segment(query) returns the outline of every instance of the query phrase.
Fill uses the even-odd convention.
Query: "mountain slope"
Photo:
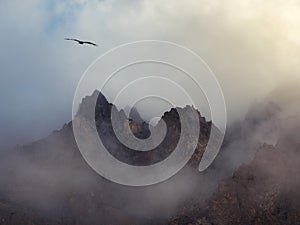
[[[197,148],[192,158],[186,167],[176,175],[167,181],[157,185],[138,188],[128,187],[113,183],[101,177],[89,167],[80,154],[73,135],[72,122],[65,124],[61,130],[54,132],[46,138],[25,146],[18,147],[1,159],[1,181],[0,190],[8,204],[17,204],[33,210],[33,218],[39,218],[41,214],[47,222],[55,224],[99,224],[99,220],[103,224],[130,224],[153,223],[164,220],[174,213],[179,206],[184,203],[184,199],[192,196],[192,192],[198,183],[194,178],[197,171],[197,167],[205,148],[209,135],[211,124],[198,114],[200,121],[201,131]],[[84,98],[77,114],[89,120],[87,111],[91,109],[90,104],[98,94],[95,112],[95,119],[99,135],[107,144],[114,143],[108,150],[118,159],[132,164],[145,165],[162,160],[169,155],[176,144],[180,135],[180,122],[177,110],[195,110],[190,107],[173,109],[165,113],[162,118],[168,127],[166,138],[155,150],[141,154],[131,150],[120,143],[114,134],[111,124],[110,115],[113,105],[109,103],[101,93],[95,92],[92,96]],[[131,131],[139,138],[146,138],[149,134],[149,125],[145,122],[128,120],[122,110],[119,113],[125,122],[129,123]]]

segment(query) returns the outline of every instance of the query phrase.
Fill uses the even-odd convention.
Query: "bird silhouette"
[[[79,42],[77,43],[81,45],[85,44],[89,44],[94,46],[98,46],[98,45],[92,42],[88,41],[84,41],[76,39],[70,38],[65,38],[65,40],[74,41]]]

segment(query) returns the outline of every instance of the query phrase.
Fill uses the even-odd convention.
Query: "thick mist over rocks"
[[[266,143],[271,144],[293,159],[296,166],[299,158],[299,140],[298,136],[299,122],[299,111],[295,104],[300,99],[297,91],[298,85],[279,87],[270,94],[268,98],[262,100],[252,105],[244,120],[237,122],[228,128],[227,135],[222,149],[214,162],[206,171],[199,173],[197,169],[189,166],[167,181],[157,185],[153,185],[145,188],[131,188],[108,182],[92,171],[82,158],[74,140],[70,123],[63,126],[62,130],[54,132],[47,138],[25,146],[20,146],[13,151],[5,154],[1,158],[0,170],[1,172],[0,181],[1,199],[8,204],[15,204],[16,213],[27,213],[34,219],[42,218],[54,224],[64,224],[78,222],[82,224],[96,224],[101,221],[105,224],[113,223],[118,224],[149,224],[165,223],[170,218],[176,218],[184,212],[183,208],[191,208],[196,207],[199,215],[205,216],[211,196],[216,192],[220,182],[230,178],[235,171],[243,164],[250,164],[255,155],[257,150]],[[266,164],[262,169],[270,170]],[[296,180],[290,185],[298,185]],[[286,89],[293,95],[287,94]]]
[[[113,47],[127,42],[145,39],[157,39],[176,42],[193,50],[207,62],[218,78],[224,93],[230,122],[243,118],[254,100],[259,101],[280,84],[289,80],[293,83],[299,83],[299,14],[299,5],[297,1],[241,1],[232,0],[224,2],[216,0],[211,1],[203,0],[181,1],[171,2],[167,0],[143,1],[128,0],[120,2],[115,0],[97,1],[63,1],[59,2],[47,1],[41,2],[33,0],[25,2],[3,0],[0,4],[1,59],[0,94],[1,111],[0,116],[0,145],[14,145],[32,141],[44,137],[51,131],[60,127],[62,123],[71,119],[72,101],[76,86],[82,74],[94,59]],[[66,36],[91,40],[100,44],[98,48],[87,48],[63,41]]]
[[[282,148],[282,150],[289,148],[288,143],[292,144],[292,148],[296,148],[297,142],[290,142],[290,140],[297,139],[298,135],[296,131],[299,127],[300,122],[299,118],[300,112],[300,108],[298,103],[300,99],[299,85],[295,83],[294,84],[288,83],[284,83],[268,94],[265,98],[255,102],[250,106],[249,110],[244,119],[233,123],[227,130],[227,138],[225,139],[223,151],[226,152],[226,151],[230,152],[225,161],[228,161],[228,166],[235,168],[243,163],[249,162],[253,159],[256,149],[264,143],[276,146],[280,145],[281,140],[288,140]]]
[[[186,218],[187,211],[206,217],[214,194],[219,192],[220,183],[226,181],[239,183],[234,174],[252,163],[259,149],[264,149],[264,142],[277,151],[266,155],[259,169],[254,171],[259,174],[267,171],[276,182],[283,182],[287,192],[280,190],[283,197],[292,196],[297,204],[300,183],[297,169],[300,163],[299,149],[300,109],[300,38],[300,3],[294,0],[246,1],[193,0],[189,1],[145,0],[65,1],[31,1],[3,0],[0,4],[0,32],[1,36],[0,53],[0,223],[17,224],[98,224],[100,220],[104,224],[166,224],[170,218]],[[185,46],[199,55],[210,67],[218,79],[225,97],[229,122],[224,143],[219,154],[212,165],[202,173],[190,165],[166,182],[145,188],[129,188],[109,182],[94,172],[82,158],[73,137],[71,123],[64,124],[71,120],[72,101],[78,81],[91,62],[110,49],[118,45],[144,39],[155,39],[169,41]],[[64,41],[64,37],[74,37],[93,41],[99,44],[99,48],[88,48]],[[268,162],[268,156],[283,157],[284,165]],[[110,92],[118,91],[113,87],[104,94],[110,100]],[[264,184],[268,187],[271,183],[266,179]],[[255,192],[260,185],[252,185]],[[290,201],[285,201],[288,210]]]

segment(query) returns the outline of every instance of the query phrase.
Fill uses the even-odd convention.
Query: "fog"
[[[42,2],[34,0],[23,2],[3,0],[0,4],[1,59],[0,96],[1,107],[0,118],[0,145],[12,145],[33,141],[45,136],[55,129],[59,129],[63,123],[70,120],[73,96],[78,82],[83,73],[92,61],[111,48],[127,42],[145,39],[154,39],[171,41],[190,48],[206,61],[217,77],[224,93],[230,123],[243,117],[254,100],[260,100],[283,82],[299,83],[299,14],[299,4],[295,1],[245,1],[241,2],[234,0],[224,2],[218,1],[167,1],[139,1],[129,0],[120,2],[111,0],[101,1],[64,1],[58,2],[48,1]],[[100,45],[97,49],[63,41],[64,37],[75,37],[94,41]]]
[[[206,209],[207,201],[216,190],[219,182],[228,178],[243,164],[250,163],[259,147],[264,143],[272,144],[284,152],[288,152],[295,162],[290,166],[299,165],[299,134],[300,42],[300,4],[296,1],[242,1],[232,0],[224,2],[212,0],[171,1],[163,0],[145,1],[127,0],[122,2],[114,0],[96,1],[62,1],[58,2],[33,0],[21,2],[14,0],[5,0],[0,2],[0,50],[0,98],[1,108],[0,112],[1,182],[1,197],[21,205],[27,206],[52,219],[71,221],[63,215],[76,217],[79,212],[86,216],[81,222],[89,225],[102,218],[108,223],[111,218],[122,221],[133,216],[138,221],[164,219],[175,216],[185,202],[196,201]],[[61,129],[63,125],[72,120],[72,103],[76,87],[82,75],[93,60],[115,46],[129,42],[148,39],[171,41],[187,47],[199,55],[210,67],[218,79],[224,95],[228,114],[228,127],[222,149],[213,164],[203,174],[188,167],[170,180],[148,189],[128,188],[118,186],[109,182],[104,184],[102,178],[93,172],[82,159],[70,132],[70,128],[64,127],[62,132],[66,136],[51,131]],[[63,41],[65,37],[74,37],[93,41],[99,44],[98,48]],[[7,155],[7,147],[31,142],[49,136],[47,138],[24,147],[19,146]],[[113,87],[104,94],[110,99],[117,91]],[[149,103],[151,108],[161,113],[161,108],[151,107],[154,101]],[[81,205],[87,201],[91,205]],[[91,217],[96,214],[100,217]]]
[[[45,139],[23,147],[19,147],[2,157],[0,166],[1,176],[1,198],[17,203],[21,206],[33,210],[35,217],[41,216],[53,222],[67,224],[76,221],[82,224],[93,224],[100,221],[105,224],[113,223],[132,224],[141,224],[162,222],[171,217],[175,217],[182,213],[183,208],[196,204],[198,213],[204,215],[209,203],[210,197],[215,193],[220,182],[228,179],[241,165],[250,163],[255,156],[258,149],[265,143],[273,145],[294,163],[286,166],[293,172],[299,163],[299,121],[299,108],[297,104],[300,99],[297,85],[283,85],[272,92],[264,99],[251,105],[245,119],[235,122],[229,126],[222,149],[212,165],[205,171],[201,173],[195,168],[188,166],[173,177],[163,183],[139,188],[127,187],[109,182],[91,170],[80,155],[73,137],[70,125],[65,125],[61,131],[53,133]],[[298,180],[293,178],[295,174],[291,172],[290,177],[286,177],[289,185],[299,186]],[[261,170],[272,172],[271,162],[269,167],[267,163]],[[273,179],[281,179],[280,174],[275,174]]]

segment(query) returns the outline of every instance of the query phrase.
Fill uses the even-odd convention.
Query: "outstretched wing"
[[[95,46],[99,46],[97,44],[87,41],[83,42],[85,44],[89,44]]]
[[[65,40],[69,40],[78,42],[79,44],[80,40],[71,38],[65,38]]]

